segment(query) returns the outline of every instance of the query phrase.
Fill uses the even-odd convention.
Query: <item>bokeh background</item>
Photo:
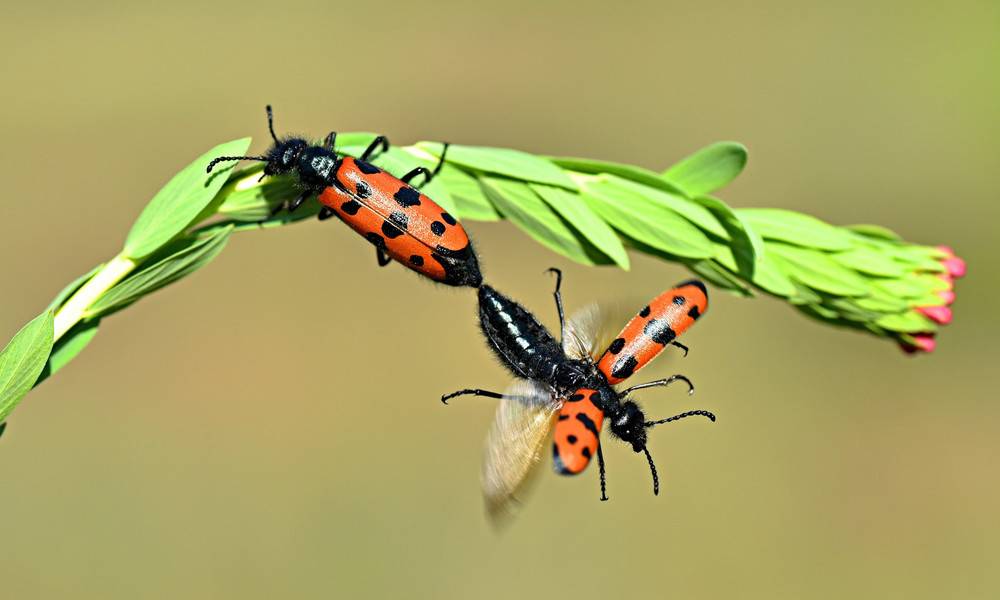
[[[519,519],[498,535],[483,515],[478,486],[478,462],[494,403],[472,399],[443,408],[439,394],[472,384],[501,390],[507,379],[477,335],[473,294],[429,284],[397,266],[378,270],[370,246],[335,221],[241,234],[209,268],[105,321],[95,342],[70,367],[32,393],[11,418],[0,448],[0,596],[7,598],[600,598],[995,598],[1000,591],[1000,406],[997,402],[997,175],[1000,164],[1000,6],[995,1],[921,2],[510,2],[120,3],[43,1],[5,5],[0,28],[0,131],[3,137],[0,267],[4,283],[0,330],[6,340],[67,282],[113,254],[145,202],[180,167],[218,141],[253,134],[257,150],[267,143],[263,104],[274,103],[280,131],[324,135],[329,129],[382,131],[398,144],[433,138],[662,167],[711,141],[734,138],[750,147],[749,169],[721,195],[734,206],[775,206],[803,210],[835,223],[876,222],[917,242],[952,244],[970,264],[970,276],[959,283],[956,317],[933,356],[905,357],[890,343],[812,323],[778,301],[714,295],[709,315],[685,337],[692,355],[669,353],[641,374],[650,379],[683,371],[700,387],[691,400],[677,390],[642,395],[650,415],[664,416],[695,407],[717,411],[719,422],[688,421],[655,431],[651,445],[665,485],[654,499],[645,461],[620,444],[607,444],[610,503],[599,503],[596,470],[574,479],[544,473]],[[563,267],[568,311],[593,301],[635,308],[687,274],[680,267],[635,255],[631,272],[573,266],[538,246],[507,223],[470,223],[488,279],[554,323],[546,266]]]

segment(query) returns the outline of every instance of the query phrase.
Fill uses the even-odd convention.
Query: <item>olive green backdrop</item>
[[[989,598],[1000,591],[1000,498],[997,384],[997,182],[1000,127],[1000,9],[996,2],[793,2],[508,3],[346,2],[232,4],[180,1],[152,4],[35,2],[5,7],[0,27],[1,335],[6,340],[72,278],[114,254],[140,208],[175,171],[216,142],[253,134],[257,150],[267,142],[263,105],[275,104],[279,130],[320,136],[332,129],[381,131],[400,144],[429,138],[663,166],[713,140],[736,139],[750,147],[749,169],[721,195],[734,206],[779,206],[807,211],[835,223],[882,222],[916,242],[952,244],[970,263],[970,276],[959,283],[955,321],[933,355],[909,359],[888,343],[814,324],[777,301],[714,295],[707,316],[685,338],[691,356],[669,352],[641,374],[644,380],[683,371],[700,387],[692,399],[677,390],[645,392],[640,399],[657,418],[695,407],[718,412],[718,423],[691,420],[655,430],[651,446],[664,486],[654,499],[645,461],[620,444],[607,444],[609,503],[600,503],[596,469],[571,479],[545,472],[519,519],[502,534],[493,533],[481,509],[477,468],[494,401],[473,398],[443,408],[439,395],[465,385],[501,389],[507,378],[477,335],[473,293],[431,285],[395,265],[378,270],[371,247],[336,221],[238,235],[207,269],[105,321],[97,340],[73,364],[25,399],[0,443],[0,596],[7,598],[601,598]],[[636,254],[632,272],[572,266],[506,224],[469,223],[488,279],[554,323],[546,266],[563,267],[568,311],[595,300],[634,310],[688,273]]]

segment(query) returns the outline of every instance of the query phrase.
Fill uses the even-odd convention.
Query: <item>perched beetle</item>
[[[693,384],[682,375],[639,384],[617,392],[613,387],[643,367],[669,344],[688,350],[674,339],[694,323],[707,310],[707,293],[704,284],[696,280],[687,281],[659,295],[634,317],[601,355],[595,355],[596,319],[586,311],[566,322],[560,292],[561,272],[550,268],[558,277],[554,294],[560,322],[561,345],[528,310],[486,284],[479,288],[479,321],[487,342],[501,362],[518,378],[504,394],[478,389],[464,389],[441,397],[443,402],[460,395],[485,396],[501,400],[488,438],[482,474],[483,492],[491,515],[496,516],[508,510],[516,492],[536,464],[544,441],[553,429],[553,466],[560,475],[581,473],[596,453],[600,472],[601,500],[606,500],[605,464],[598,435],[607,416],[611,435],[629,444],[635,452],[644,452],[651,471],[654,495],[659,493],[659,481],[654,463],[646,445],[648,428],[696,415],[715,420],[714,414],[703,410],[688,411],[666,419],[647,421],[640,407],[628,397],[637,390],[684,381],[693,394]]]
[[[275,144],[262,156],[228,156],[215,158],[206,168],[210,172],[216,164],[226,161],[253,160],[265,162],[264,176],[292,174],[296,177],[301,193],[284,208],[293,212],[308,198],[315,195],[323,206],[318,216],[321,221],[336,216],[374,245],[379,266],[384,266],[394,259],[431,279],[448,285],[478,287],[482,282],[477,256],[462,225],[439,205],[409,183],[421,174],[425,185],[441,170],[448,147],[446,143],[436,169],[432,171],[418,166],[399,179],[370,163],[376,152],[388,150],[389,144],[384,136],[376,137],[359,158],[338,155],[335,150],[336,132],[330,133],[322,146],[315,146],[303,139],[294,137],[279,139],[274,133],[272,108],[267,106],[268,127]]]

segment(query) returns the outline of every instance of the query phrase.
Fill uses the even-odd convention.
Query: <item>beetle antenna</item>
[[[273,140],[278,144],[278,139],[275,134],[273,126],[273,113],[271,105],[266,105],[266,111],[268,120],[268,124],[269,130]]]
[[[676,415],[665,419],[654,421],[649,421],[644,423],[646,428],[650,428],[662,424],[668,423],[692,416],[703,416],[714,422],[716,418],[714,414],[708,411],[702,410],[693,410]]]
[[[267,162],[268,158],[264,156],[225,156],[221,157],[218,157],[212,160],[208,165],[206,171],[208,174],[212,171],[215,165],[221,162],[232,161],[251,160]]]
[[[653,489],[654,495],[658,495],[659,487],[659,483],[657,471],[653,460],[647,448],[644,445],[643,449],[649,465],[652,477],[653,483]]]

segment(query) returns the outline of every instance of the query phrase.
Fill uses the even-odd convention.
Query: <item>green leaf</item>
[[[905,271],[900,264],[884,254],[872,249],[863,247],[857,247],[848,251],[834,253],[830,255],[837,263],[864,273],[887,277],[899,277],[904,275]]]
[[[739,243],[741,237],[747,246],[751,257],[756,261],[765,254],[764,242],[760,235],[752,228],[746,220],[742,218],[730,207],[719,199],[711,196],[699,196],[692,199],[711,211],[714,215],[727,230],[729,234],[728,238]]]
[[[109,313],[135,301],[148,294],[188,275],[212,260],[224,247],[233,227],[228,226],[203,237],[188,236],[177,240],[166,247],[139,270],[134,272],[112,288],[86,310],[84,317],[92,317]]]
[[[840,296],[866,296],[869,292],[867,281],[852,270],[842,266],[823,252],[783,244],[775,243],[768,246],[768,257],[773,259],[776,265],[789,275],[804,284],[816,290]]]
[[[628,254],[614,230],[603,220],[591,210],[579,195],[565,190],[561,188],[539,184],[531,184],[531,189],[558,213],[574,228],[623,269],[628,270],[630,265]]]
[[[24,326],[0,353],[0,422],[3,422],[24,396],[32,387],[45,365],[53,346],[54,331],[53,322],[53,313],[47,310]]]
[[[723,239],[729,240],[730,236],[728,231],[724,228],[717,217],[709,210],[700,204],[683,196],[652,188],[619,178],[613,175],[606,175],[601,178],[605,186],[618,188],[624,193],[645,198],[653,202],[667,207],[702,229]]]
[[[587,244],[546,204],[541,200],[527,184],[502,178],[484,177],[483,184],[492,201],[504,216],[538,242],[554,251],[582,264],[606,264],[612,262],[601,253]]]
[[[937,326],[931,321],[922,315],[914,311],[909,312],[887,315],[874,322],[876,326],[892,331],[907,333],[928,332],[932,332],[937,330]]]
[[[615,184],[606,178],[614,176],[600,176],[583,180],[583,197],[588,206],[615,229],[649,246],[674,255],[689,258],[708,258],[714,255],[713,246],[705,234],[689,221],[668,207],[651,199],[642,193],[636,193],[630,188]],[[657,191],[639,185],[639,191]]]
[[[619,163],[589,159],[568,157],[549,157],[555,164],[565,169],[579,173],[595,175],[606,174],[614,175],[623,179],[671,193],[683,195],[684,191],[663,178],[658,174],[650,170],[641,167]]]
[[[707,195],[727,185],[741,173],[747,161],[747,150],[743,145],[736,142],[719,142],[701,149],[668,169],[662,174],[665,179],[681,188],[690,196]]]
[[[262,221],[268,219],[277,206],[298,196],[300,192],[292,177],[268,177],[260,182],[263,166],[257,166],[235,173],[220,191],[218,197],[221,201],[215,212],[221,216],[238,221]],[[305,204],[300,210],[306,210]]]
[[[787,297],[795,294],[796,288],[790,279],[765,256],[755,263],[752,275],[748,277],[753,284],[767,292],[780,297]],[[731,271],[744,275],[744,270],[741,266],[747,263],[747,259],[733,256],[734,249],[739,251],[738,247],[732,247],[722,244],[717,244],[715,259],[720,265]]]
[[[85,321],[79,322],[56,342],[43,369],[34,385],[36,387],[42,382],[60,370],[80,353],[97,334],[100,319],[92,319]]]
[[[746,284],[730,272],[715,262],[710,260],[702,260],[685,262],[689,269],[715,286],[744,297],[753,297],[754,293]]]
[[[210,203],[225,183],[235,163],[220,165],[210,174],[206,174],[206,167],[211,160],[222,155],[244,155],[249,146],[251,138],[244,138],[216,146],[201,156],[178,173],[156,194],[137,219],[127,237],[122,253],[130,259],[137,260],[146,257],[186,230]]]
[[[832,251],[847,250],[853,247],[850,233],[805,214],[781,209],[750,208],[736,210],[737,214],[754,228],[763,238],[782,241],[805,247]]]
[[[903,241],[901,237],[893,231],[885,227],[872,224],[857,224],[845,226],[846,228],[869,238],[893,242],[899,242]]]
[[[432,183],[438,183],[447,190],[455,205],[457,214],[463,219],[468,219],[482,221],[499,221],[501,217],[496,208],[490,201],[485,191],[479,181],[458,168],[446,164],[436,179]]]
[[[447,162],[484,172],[502,175],[512,178],[530,182],[547,184],[574,190],[578,189],[573,181],[561,169],[545,158],[512,149],[469,146],[450,145],[447,155]],[[440,150],[440,144],[428,142],[419,142],[416,146],[430,153]]]
[[[869,310],[884,313],[893,313],[906,311],[909,306],[905,301],[882,293],[877,293],[873,285],[872,294],[866,297],[858,298],[855,301],[859,307]]]

